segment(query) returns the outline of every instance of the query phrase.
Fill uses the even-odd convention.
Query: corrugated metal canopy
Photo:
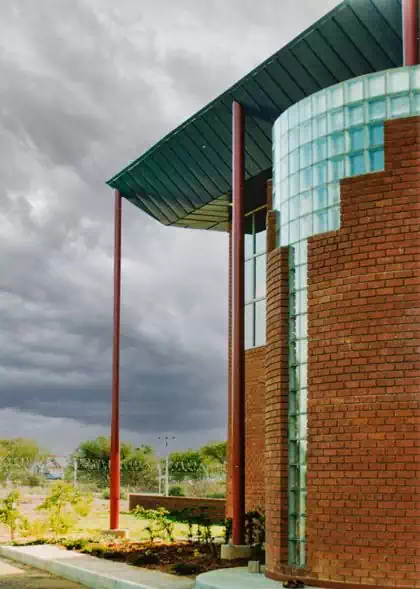
[[[402,9],[400,0],[345,0],[331,12],[251,72],[219,97],[189,119],[108,181],[108,185],[120,191],[124,197],[165,225],[210,229],[225,230],[229,216],[229,196],[231,188],[231,119],[232,101],[239,101],[246,108],[246,179],[270,176],[272,161],[271,131],[273,122],[284,110],[305,97],[341,81],[373,72],[401,66],[403,61],[402,42]]]

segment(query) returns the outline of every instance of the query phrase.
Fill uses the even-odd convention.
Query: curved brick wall
[[[420,355],[420,118],[411,118],[385,122],[385,171],[344,180],[341,184],[341,230],[309,238],[308,274],[309,278],[309,346],[307,548],[307,567],[297,570],[270,560],[268,575],[278,579],[299,575],[307,584],[388,587],[420,587],[420,475]],[[270,540],[268,550],[270,555],[274,540]]]

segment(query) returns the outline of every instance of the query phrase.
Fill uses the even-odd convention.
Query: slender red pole
[[[244,523],[245,501],[244,469],[245,457],[244,453],[245,385],[244,321],[244,189],[245,133],[245,118],[243,108],[239,103],[233,102],[233,154],[232,164],[233,176],[232,180],[233,192],[233,282],[232,288],[233,314],[232,394],[232,513],[233,517],[232,538],[233,545],[240,545],[244,543]]]
[[[411,66],[419,64],[419,17],[418,19],[419,11],[418,0],[403,0],[402,6],[403,12],[403,40],[404,62],[404,66]]]
[[[121,301],[121,232],[122,198],[120,193],[116,190],[115,195],[115,216],[114,220],[115,226],[114,249],[114,298],[113,321],[113,362],[112,385],[112,410],[111,433],[110,476],[110,530],[117,530],[119,526],[120,477],[120,453],[119,430],[119,383],[120,361],[120,323]]]

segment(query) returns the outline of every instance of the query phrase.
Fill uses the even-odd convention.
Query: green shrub
[[[44,537],[44,536],[48,530],[48,522],[42,519],[31,520],[26,519],[21,522],[20,528],[20,532],[22,536],[26,538],[30,537],[34,537],[39,539]]]
[[[51,487],[48,495],[45,499],[37,508],[37,510],[48,512],[48,521],[50,529],[58,536],[58,534],[65,534],[74,527],[79,517],[86,517],[91,509],[93,498],[90,494],[82,494],[70,483],[63,481],[59,481]]]
[[[169,496],[177,497],[181,497],[185,496],[184,490],[183,490],[181,486],[171,486],[169,489]]]
[[[1,501],[0,506],[0,522],[7,526],[10,531],[11,541],[14,541],[16,531],[22,526],[26,525],[26,518],[21,514],[19,509],[20,501],[20,494],[16,489],[8,494],[6,498]]]
[[[29,474],[24,478],[23,483],[23,484],[32,488],[38,487],[43,485],[44,481],[43,480],[39,475]]]
[[[137,506],[133,513],[134,516],[138,519],[143,519],[148,521],[148,525],[144,528],[148,535],[151,542],[153,542],[157,538],[161,538],[166,536],[169,541],[173,543],[174,539],[173,533],[174,531],[174,523],[170,517],[170,513],[165,508],[161,507],[157,509],[146,509],[141,506]]]
[[[105,488],[101,494],[101,498],[105,500],[109,500],[110,498],[110,490],[109,488]],[[128,497],[126,492],[122,490],[120,490],[120,500],[126,500]]]
[[[226,497],[225,493],[223,492],[215,492],[213,493],[208,493],[206,496],[206,498],[213,499],[225,499]]]

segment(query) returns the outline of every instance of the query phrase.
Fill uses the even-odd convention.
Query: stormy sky
[[[81,440],[108,433],[111,388],[113,196],[104,181],[338,3],[337,0],[140,0],[1,0],[0,13],[0,437],[29,436],[60,455],[70,452]],[[121,415],[122,439],[158,446],[158,435],[175,435],[174,448],[191,447],[226,437],[227,325],[227,239],[224,234],[165,228],[126,201],[124,208]]]

